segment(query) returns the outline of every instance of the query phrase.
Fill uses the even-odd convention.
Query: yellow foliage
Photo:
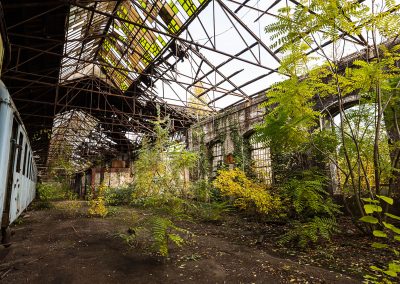
[[[101,184],[98,189],[97,195],[98,196],[89,201],[89,207],[88,211],[89,215],[93,216],[97,216],[104,217],[108,214],[108,210],[106,206],[105,205],[105,199],[104,195],[105,191],[108,188],[103,184]]]
[[[265,184],[255,182],[249,179],[242,170],[236,168],[227,170],[223,169],[218,171],[218,174],[216,178],[213,182],[213,186],[219,190],[223,196],[235,198],[234,205],[243,210],[255,207],[256,211],[263,214],[277,213],[280,209],[282,204],[280,198],[271,194],[267,189]]]

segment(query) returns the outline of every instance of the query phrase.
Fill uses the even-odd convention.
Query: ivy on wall
[[[209,164],[210,156],[210,152],[205,142],[205,134],[203,128],[199,127],[192,129],[192,144],[193,146],[198,147],[198,157],[199,157],[197,166],[192,170],[191,174],[193,178],[197,180],[202,178],[206,178],[208,175],[210,171],[210,162]]]
[[[212,148],[215,143],[221,143],[221,153],[224,158],[222,167],[228,167],[226,156],[232,153],[234,165],[244,171],[249,177],[255,177],[255,173],[252,169],[250,135],[242,135],[241,126],[238,119],[228,115],[214,120],[212,126],[214,134],[214,139],[208,143],[205,142],[205,137],[204,126],[199,126],[192,129],[192,141],[193,145],[199,152],[199,165],[192,175],[194,179],[209,177],[210,175],[213,156],[212,153]],[[226,149],[227,139],[230,139],[233,145],[233,150],[228,153],[229,149]]]

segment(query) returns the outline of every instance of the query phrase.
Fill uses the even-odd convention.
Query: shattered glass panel
[[[122,91],[126,91],[130,86],[146,69],[152,63],[161,55],[172,39],[168,35],[178,35],[184,26],[206,0],[193,1],[189,0],[171,1],[145,1],[111,1],[101,2],[91,1],[84,7],[71,6],[68,24],[67,41],[64,47],[64,55],[60,77],[61,82],[87,75],[99,75],[86,67],[91,63],[98,65],[105,74],[103,79],[111,83]]]

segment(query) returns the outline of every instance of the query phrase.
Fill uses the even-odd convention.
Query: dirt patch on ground
[[[40,211],[29,211],[14,228],[13,245],[9,248],[0,248],[0,282],[9,283],[157,283],[332,283],[359,283],[361,279],[352,277],[302,262],[300,257],[285,258],[272,251],[268,241],[257,242],[257,236],[252,229],[229,220],[218,224],[207,224],[185,223],[179,224],[196,234],[190,244],[182,248],[173,248],[170,253],[170,258],[165,260],[128,247],[118,235],[127,230],[131,221],[130,217],[135,210],[128,208],[118,210],[113,216],[105,218],[88,218],[80,208],[83,203],[57,202],[56,208]]]

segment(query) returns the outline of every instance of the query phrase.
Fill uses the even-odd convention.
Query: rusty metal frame
[[[58,121],[63,119],[63,115],[81,112],[88,116],[96,119],[96,127],[117,144],[108,149],[99,140],[92,155],[84,155],[85,146],[80,135],[72,135],[68,133],[72,128],[77,131],[83,130],[72,126],[70,118],[66,118],[62,125],[57,127],[48,123],[41,125],[36,121],[31,124],[36,129],[52,128],[53,139],[38,142],[38,148],[48,147],[46,162],[41,161],[40,167],[45,167],[58,155],[53,146],[57,143],[54,137],[62,137],[65,143],[80,143],[80,157],[88,161],[105,152],[117,154],[123,151],[134,149],[138,144],[122,137],[126,133],[151,134],[152,130],[151,120],[157,117],[157,107],[162,116],[169,115],[173,121],[173,131],[183,133],[193,123],[197,122],[199,117],[194,114],[199,111],[210,116],[243,102],[250,101],[269,87],[259,82],[273,75],[280,74],[277,66],[280,61],[279,53],[280,48],[272,51],[257,33],[247,26],[250,21],[258,23],[265,17],[277,17],[276,8],[283,4],[302,5],[297,0],[275,0],[262,9],[258,8],[257,1],[215,0],[205,0],[203,5],[187,18],[178,33],[167,32],[165,24],[154,15],[157,4],[153,5],[149,10],[132,0],[100,1],[55,0],[41,3],[21,0],[19,4],[10,2],[4,6],[14,12],[18,7],[44,7],[38,14],[26,18],[22,17],[7,28],[9,36],[17,42],[11,41],[11,47],[18,55],[16,62],[3,73],[3,79],[15,82],[10,88],[14,100],[19,106],[22,117],[27,121],[31,118],[42,118],[47,121]],[[73,8],[86,14],[83,24],[75,29],[76,35],[71,39],[67,34],[63,39],[24,33],[19,28],[66,7]],[[165,47],[144,70],[140,71],[120,64],[122,58],[132,51],[130,47],[141,29],[166,37],[167,42]],[[112,39],[118,41],[115,34],[111,34],[111,28],[115,21],[138,28],[136,32],[131,31],[125,47],[115,67],[101,58],[100,53],[105,40]],[[233,52],[225,50],[219,41],[217,12],[229,23],[242,46]],[[132,7],[144,15],[144,21],[140,23],[118,16],[118,8],[125,3],[132,3]],[[34,72],[24,69],[37,59],[52,57],[60,61],[60,65]],[[127,90],[120,90],[114,74],[134,74],[135,78]],[[88,66],[92,66],[92,74],[80,74],[73,79],[61,79],[62,68],[78,73]],[[347,38],[347,34],[342,31],[341,37],[345,40],[361,46],[367,44],[362,35]],[[205,36],[204,40],[199,40],[190,28],[194,23],[198,25],[201,31]],[[45,48],[19,43],[23,40],[41,42]],[[187,62],[191,71],[184,72],[178,69],[182,61]],[[327,41],[309,51],[317,52],[331,43]],[[75,46],[78,52],[71,54],[66,51],[68,44]],[[241,64],[246,67],[235,70],[224,70],[235,64]],[[261,71],[254,74],[246,73],[248,65]],[[260,84],[260,88],[250,93],[246,88],[255,84]],[[33,53],[31,57],[20,60],[19,53]],[[209,54],[220,56],[223,60],[214,63]],[[261,52],[271,58],[271,62],[263,63]],[[249,78],[240,82],[235,79],[243,73]],[[252,18],[245,17],[248,12],[256,13],[258,17]],[[24,94],[28,91],[36,93],[35,97],[28,97]],[[63,31],[66,35],[69,28],[68,22]],[[98,139],[93,134],[91,138],[87,135],[86,139]],[[63,52],[56,51],[63,45]],[[107,5],[107,11],[99,8]],[[87,47],[91,40],[93,46]],[[223,101],[230,101],[222,106]],[[91,27],[98,29],[92,32]],[[198,99],[192,102],[190,98]]]

